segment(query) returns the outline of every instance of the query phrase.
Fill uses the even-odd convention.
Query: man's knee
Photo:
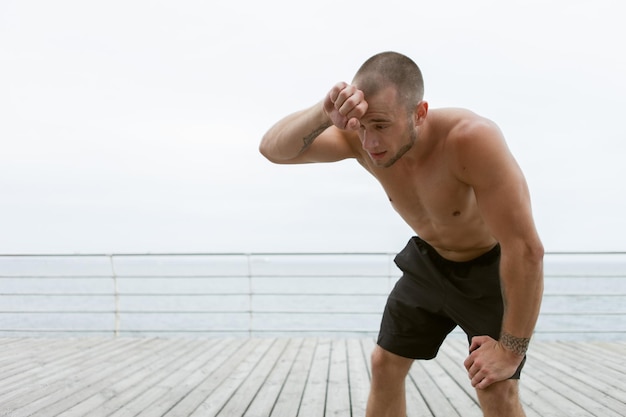
[[[524,416],[519,397],[519,387],[518,380],[505,380],[491,385],[485,389],[477,389],[476,391],[485,416],[498,416],[502,415],[519,416]]]
[[[414,360],[397,355],[385,350],[377,345],[374,349],[371,356],[372,374],[373,379],[382,379],[386,380],[398,378],[404,379],[406,376]]]
[[[519,388],[518,380],[509,379],[495,383],[484,389],[477,389],[478,396],[483,398],[488,399],[516,398],[520,395],[518,394]]]

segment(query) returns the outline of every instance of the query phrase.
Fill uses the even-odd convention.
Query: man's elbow
[[[529,272],[534,271],[529,276],[535,276],[537,288],[540,294],[543,292],[543,260],[545,251],[543,245],[539,239],[535,239],[529,242],[525,242],[524,249],[522,252],[522,258],[527,266]]]
[[[292,164],[303,163],[300,157],[300,153],[294,152],[287,149],[283,149],[283,145],[278,143],[275,139],[275,137],[268,132],[262,139],[259,145],[259,152],[269,161],[276,164]]]
[[[276,163],[281,163],[281,159],[277,157],[270,140],[266,134],[262,139],[259,145],[259,151],[265,158],[271,162]]]
[[[516,258],[521,259],[530,264],[542,264],[545,251],[542,243],[539,238],[526,239],[521,238],[506,242],[501,242],[501,246],[503,247],[503,252],[507,252],[513,256],[518,257]]]
[[[266,159],[271,160],[271,155],[269,147],[265,136],[264,136],[261,141],[259,145],[259,151]]]
[[[545,256],[545,251],[544,247],[542,243],[539,239],[535,239],[535,240],[526,244],[526,248],[525,255],[530,261],[540,264],[543,262],[544,254]]]

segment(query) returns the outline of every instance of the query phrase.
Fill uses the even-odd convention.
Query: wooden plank
[[[0,369],[0,404],[4,404],[10,399],[18,395],[20,391],[28,391],[34,382],[33,374],[40,371],[40,369],[46,362],[41,360],[42,356],[46,355],[50,356],[54,355],[59,356],[58,349],[43,350],[40,344],[34,343],[28,343],[25,341],[19,345],[19,349],[23,352],[18,356],[9,356],[15,347],[6,355],[7,361]],[[1,356],[5,357],[4,349]]]
[[[127,414],[132,410],[133,415],[148,407],[143,402],[142,397],[155,390],[162,394],[160,387],[154,388],[156,384],[162,384],[168,377],[174,374],[188,362],[190,357],[195,357],[197,351],[211,350],[207,345],[182,341],[177,341],[157,354],[154,349],[163,344],[163,341],[152,341],[151,355],[135,355],[136,361],[133,365],[94,384],[82,393],[84,400],[62,413],[62,417],[82,417],[90,415],[115,415],[116,411],[122,415]]]
[[[552,386],[535,373],[532,369],[542,365],[532,356],[540,349],[541,343],[533,343],[528,354],[528,359],[522,374],[522,378],[520,384],[520,393],[524,405],[533,409],[542,416],[584,416],[589,413],[583,408],[567,399],[558,392],[554,390]],[[557,356],[554,360],[558,360]]]
[[[228,401],[224,407],[219,411],[218,416],[227,417],[244,415],[248,407],[261,389],[262,386],[275,366],[289,341],[283,338],[273,340],[272,345],[258,363],[254,369]]]
[[[581,390],[567,382],[571,381],[568,377],[560,376],[555,376],[545,371],[540,367],[532,367],[527,372],[543,382],[545,384],[549,385],[551,390],[558,392],[561,397],[565,400],[558,403],[568,402],[577,406],[585,410],[587,414],[594,415],[600,415],[604,417],[622,417],[624,414],[612,410],[607,406],[600,403],[590,396],[592,393],[588,390]],[[601,396],[603,394],[597,393]]]
[[[367,368],[369,374],[371,379],[371,357],[374,350],[377,345],[375,339],[371,338],[362,338],[364,339],[359,339],[361,343],[364,355],[365,355]]]
[[[168,375],[164,375],[163,380],[159,382],[150,389],[150,398],[156,398],[149,406],[138,412],[137,417],[149,417],[164,414],[184,398],[188,393],[190,387],[204,378],[215,367],[221,364],[214,360],[222,351],[227,352],[233,351],[242,344],[242,340],[236,341],[232,339],[216,339],[218,340],[201,341],[197,342],[198,346],[189,353],[189,357],[176,369],[172,370]],[[162,376],[162,372],[168,370],[159,371]]]
[[[301,339],[285,339],[288,343],[286,347],[281,353],[273,368],[256,395],[243,415],[245,417],[269,417],[272,411],[295,359],[303,340]],[[223,412],[219,414],[222,414],[226,417],[231,417]]]
[[[348,372],[349,390],[352,416],[364,416],[366,408],[370,385],[370,377],[362,345],[358,339],[347,339]]]
[[[520,396],[522,400],[522,404],[527,408],[531,408],[542,416],[580,416],[587,415],[584,409],[566,400],[558,393],[552,390],[549,386],[526,371],[523,382],[520,386]]]
[[[331,348],[332,342],[328,339],[323,339],[318,341],[310,367],[299,410],[298,417],[324,417],[326,402],[328,374],[330,362]]]
[[[29,416],[29,410],[37,409],[36,415],[56,415],[64,412],[87,399],[100,390],[105,390],[105,393],[110,393],[107,389],[109,379],[121,376],[137,365],[137,357],[142,351],[136,347],[148,343],[141,341],[137,341],[135,346],[130,345],[127,350],[122,351],[118,355],[100,358],[97,357],[93,360],[76,362],[76,366],[69,368],[74,370],[71,382],[65,386],[62,390],[33,402],[16,414],[24,413]],[[166,343],[173,348],[174,342]],[[139,355],[143,358],[149,357],[151,355]]]
[[[229,339],[221,341],[216,340],[210,341],[204,341],[200,342],[201,348],[198,354],[193,353],[179,368],[173,371],[154,387],[148,398],[155,398],[156,392],[160,392],[160,396],[154,400],[149,406],[139,412],[136,416],[143,416],[164,415],[185,398],[210,375],[222,366],[224,361],[247,342],[245,339]],[[180,415],[187,415],[188,410]]]
[[[46,406],[39,410],[37,415],[54,415],[61,413],[74,406],[81,403],[96,393],[101,389],[108,399],[115,393],[108,389],[108,383],[102,382],[111,378],[124,377],[136,367],[142,361],[147,361],[146,357],[151,357],[142,350],[143,345],[148,345],[150,341],[135,340],[127,344],[123,350],[119,351],[114,350],[110,356],[95,356],[86,360],[77,360],[70,369],[73,370],[72,382],[64,389],[45,399]]]
[[[127,417],[134,416],[147,409],[151,409],[154,403],[158,401],[167,391],[168,387],[164,384],[164,380],[179,372],[181,367],[197,354],[191,343],[177,340],[171,351],[154,357],[154,362],[144,369],[139,371],[143,378],[135,384],[129,386],[103,407],[111,412],[110,417]],[[129,376],[135,380],[135,371]],[[209,346],[204,347],[210,350]]]
[[[622,371],[626,369],[626,364],[624,360],[626,356],[626,342],[595,342],[591,344],[595,347],[603,349],[606,351],[610,351],[614,353],[614,354],[617,359],[619,367]]]
[[[626,401],[626,392],[622,389],[623,385],[614,385],[623,375],[609,367],[599,363],[602,357],[598,351],[598,356],[592,359],[578,352],[569,352],[565,349],[559,347],[555,344],[549,344],[545,343],[537,346],[531,353],[533,358],[544,366],[554,368],[553,372],[562,374],[564,376],[570,376],[579,380],[583,381],[591,387],[604,392],[613,392],[617,395],[622,395],[621,401]]]
[[[326,409],[325,416],[345,416],[350,415],[350,393],[348,385],[348,370],[346,352],[346,345],[345,340],[332,340],[331,356],[327,392]]]
[[[448,416],[450,417],[459,415],[440,388],[431,377],[426,369],[429,367],[424,365],[424,361],[415,361],[409,373],[409,376],[417,388],[433,416],[434,415]]]
[[[161,401],[167,403],[169,406],[163,415],[179,416],[186,416],[192,412],[195,407],[193,404],[185,403],[187,401],[197,401],[192,398],[188,398],[190,394],[196,390],[203,389],[203,385],[208,383],[209,378],[215,378],[225,364],[230,361],[233,365],[237,363],[238,357],[247,353],[250,348],[248,339],[230,339],[227,344],[219,344],[214,351],[207,352],[208,356],[204,362],[201,357],[196,368],[192,370],[192,364],[196,362],[195,360],[185,368],[191,371],[178,385],[171,387],[168,393],[164,395]],[[150,410],[144,410],[143,415],[151,416]],[[241,352],[242,348],[246,351]]]
[[[213,339],[207,340],[94,338],[90,339],[16,339],[0,343],[0,358],[12,358],[13,362],[4,361],[0,371],[1,412],[12,417],[29,416],[95,417],[136,415],[140,417],[167,416],[187,417],[194,414],[209,417],[311,417],[363,415],[369,386],[370,365],[369,354],[375,345],[373,339]],[[626,415],[626,352],[624,343],[576,342],[534,342],[520,385],[522,401],[529,417],[574,416],[598,415],[609,417]],[[465,340],[452,339],[445,342],[437,359],[429,362],[419,361],[412,368],[406,383],[408,417],[479,416],[474,393],[462,364],[468,347]]]
[[[590,359],[590,361],[597,360],[598,355],[603,358],[603,363],[615,369],[624,370],[624,358],[626,357],[626,353],[623,349],[618,349],[618,345],[599,342],[578,343],[568,343],[560,342],[559,345],[565,348],[566,347],[570,350],[575,347],[577,352],[581,354],[586,354]]]
[[[539,352],[539,359],[555,368],[564,375],[570,375],[590,387],[610,396],[621,403],[626,403],[626,393],[623,388],[626,384],[626,372],[619,372],[610,365],[606,365],[603,360],[603,356],[600,351],[593,354],[586,354],[583,349],[574,350],[570,350],[569,346],[565,347],[555,344],[541,344]],[[622,361],[626,363],[626,355]]]
[[[9,399],[19,395],[19,391],[28,392],[44,384],[40,376],[47,374],[51,368],[59,369],[63,369],[69,361],[73,360],[77,354],[89,355],[91,349],[103,349],[103,343],[99,343],[95,340],[90,341],[82,341],[74,343],[66,343],[62,345],[54,345],[49,349],[45,349],[45,345],[41,341],[31,340],[23,349],[28,353],[22,359],[20,364],[16,367],[10,367],[2,376],[0,383],[0,403],[5,404]],[[108,346],[113,346],[112,340]]]
[[[261,357],[263,357],[273,343],[273,339],[261,339],[256,345],[253,351],[241,361],[213,391],[190,415],[192,417],[212,417],[216,416],[232,396],[248,377],[252,372]],[[239,413],[243,414],[245,408]]]
[[[304,343],[301,345],[300,349],[277,400],[271,415],[273,417],[292,417],[298,415],[298,411],[301,403],[307,380],[309,374],[317,343],[315,339],[305,339]]]
[[[570,401],[579,405],[593,415],[612,416],[626,416],[626,402],[615,397],[624,397],[623,386],[621,390],[604,382],[605,376],[579,371],[574,367],[565,363],[566,359],[562,356],[555,359],[552,355],[546,356],[543,350],[538,349],[534,354],[538,366],[532,367],[528,370],[549,385]]]
[[[11,344],[23,342],[22,341],[26,339],[7,337],[0,337],[0,349],[4,351],[5,347]]]
[[[113,364],[120,356],[125,358],[118,366],[129,365],[133,361],[123,355],[132,348],[128,343],[120,342],[117,347],[114,343],[109,351],[96,351],[102,355],[89,356],[95,352],[81,352],[71,357],[66,357],[61,361],[55,362],[43,367],[36,377],[41,387],[6,403],[6,407],[13,410],[13,416],[18,417],[24,415],[29,416],[71,394],[80,389],[82,385],[94,378],[98,378],[100,372],[114,372],[116,368]],[[145,343],[143,340],[136,343]],[[95,370],[90,368],[96,366]]]
[[[45,345],[32,339],[17,339],[0,346],[0,350],[4,353],[0,359],[0,378],[3,379],[11,375],[20,373],[37,366],[28,360],[29,357],[35,356],[39,358],[46,355],[51,355],[58,351],[57,347],[66,342],[62,340],[52,340],[49,344]]]
[[[86,416],[95,408],[107,409],[103,404],[115,404],[115,397],[119,394],[117,382],[121,381],[137,380],[136,375],[141,375],[143,382],[144,373],[147,367],[157,359],[161,363],[164,357],[175,351],[176,347],[174,343],[159,343],[164,350],[155,354],[156,341],[150,341],[146,344],[151,344],[150,355],[142,354],[142,350],[134,349],[128,356],[131,362],[122,368],[115,368],[115,372],[111,373],[101,372],[101,367],[92,367],[84,370],[98,376],[98,378],[80,380],[82,388],[64,397],[62,402],[58,402],[46,408],[44,412],[65,417],[74,416]]]
[[[406,395],[405,393],[407,412],[407,417],[432,417],[433,415],[431,411],[417,386],[416,386],[414,381],[411,377],[407,377],[407,380],[405,381],[406,389],[405,387]]]
[[[191,388],[189,394],[185,397],[165,414],[165,416],[189,416],[202,406],[211,395],[223,382],[227,380],[232,373],[240,371],[238,368],[255,350],[261,343],[261,339],[248,339],[235,351],[223,352],[215,359],[216,368],[195,386]],[[245,368],[250,364],[247,362],[242,366]]]

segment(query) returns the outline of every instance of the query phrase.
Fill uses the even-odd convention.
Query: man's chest
[[[432,171],[406,176],[395,176],[382,175],[379,179],[394,209],[409,223],[414,227],[424,223],[443,225],[463,222],[469,216],[473,217],[477,211],[475,196],[472,188],[446,172],[440,171]]]

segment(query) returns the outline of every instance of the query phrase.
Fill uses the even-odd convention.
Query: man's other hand
[[[480,389],[484,389],[494,383],[508,379],[515,374],[524,357],[516,354],[502,346],[499,342],[488,336],[477,336],[472,338],[472,342],[470,348],[470,354],[464,363],[473,387]]]

